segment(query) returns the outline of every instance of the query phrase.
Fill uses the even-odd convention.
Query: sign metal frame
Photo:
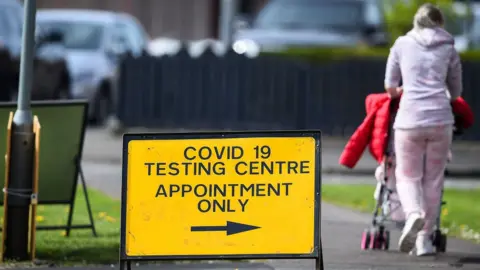
[[[205,132],[183,133],[127,133],[123,135],[122,168],[121,213],[121,230],[120,253],[120,269],[131,269],[131,262],[136,261],[164,261],[187,260],[215,260],[240,259],[315,259],[315,270],[324,269],[323,264],[323,257],[321,235],[321,162],[321,131],[317,130],[301,130],[299,131],[250,131],[228,132]],[[314,196],[315,200],[314,223],[314,248],[311,253],[305,254],[252,254],[230,255],[217,255],[213,254],[205,255],[191,255],[173,256],[169,255],[143,256],[128,256],[126,250],[126,231],[127,199],[128,152],[128,145],[130,141],[143,140],[190,140],[213,139],[250,138],[298,138],[300,137],[307,137],[314,138],[315,142],[315,181]]]

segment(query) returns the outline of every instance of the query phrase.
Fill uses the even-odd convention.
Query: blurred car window
[[[300,28],[304,29],[311,28],[334,28],[340,30],[356,30],[364,22],[363,3],[360,1],[281,1],[275,1],[268,5],[262,10],[253,24],[254,28],[265,29]]]
[[[4,2],[3,5],[0,5],[0,35],[4,35],[2,37],[15,38],[21,37],[22,33],[22,29],[23,21],[22,22],[23,14],[23,8],[19,5],[14,5],[10,4],[4,5],[10,2]]]
[[[384,19],[383,16],[383,12],[380,5],[376,2],[368,1],[365,8],[365,18],[367,23],[371,25],[378,25],[382,24]]]
[[[23,21],[23,17],[22,10],[20,9],[15,9],[13,8],[8,11],[10,18],[13,22],[12,27],[12,35],[14,35],[20,37],[22,36]]]
[[[126,20],[125,18],[125,25],[127,34],[133,50],[132,50],[134,54],[141,54],[144,49],[146,48],[147,44],[147,35],[145,31],[141,25],[135,20],[131,18],[127,18]]]
[[[51,21],[45,22],[45,21],[40,23],[41,27],[45,29],[60,31],[63,35],[63,42],[66,49],[87,50],[96,50],[102,47],[103,42],[104,26],[100,24],[91,23],[85,22],[73,22]]]
[[[470,33],[471,33],[472,42],[472,46],[475,50],[476,49],[480,48],[480,18],[478,18],[477,15],[471,27]]]
[[[11,30],[10,23],[7,16],[6,15],[7,11],[5,10],[0,9],[0,37],[6,38],[10,36],[10,34]]]
[[[113,43],[116,44],[120,45],[129,51],[133,51],[134,46],[133,45],[131,40],[129,37],[128,29],[128,25],[123,22],[119,21],[117,22],[116,22],[114,26],[113,39]]]

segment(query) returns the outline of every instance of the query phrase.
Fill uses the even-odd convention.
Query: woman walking
[[[444,180],[444,173],[451,143],[454,120],[450,102],[460,96],[462,91],[462,70],[459,56],[454,47],[454,38],[443,28],[444,18],[439,8],[431,4],[424,4],[419,8],[414,17],[412,30],[397,39],[391,49],[387,62],[385,78],[385,90],[393,97],[402,95],[394,126],[394,143],[397,166],[395,172],[397,183],[397,191],[407,219],[399,243],[399,247],[402,252],[410,252],[415,248],[417,256],[433,254],[435,251],[431,239],[438,214]],[[401,79],[404,87],[398,88]]]

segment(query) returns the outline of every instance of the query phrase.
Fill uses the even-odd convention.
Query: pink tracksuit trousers
[[[407,218],[412,213],[418,213],[425,217],[425,225],[421,233],[429,234],[433,233],[436,220],[439,214],[439,207],[441,202],[442,190],[444,182],[444,173],[446,166],[452,139],[452,125],[441,125],[443,126],[417,128],[411,129],[396,129],[394,138],[396,157],[396,167],[395,172],[397,184],[397,192],[404,211]]]

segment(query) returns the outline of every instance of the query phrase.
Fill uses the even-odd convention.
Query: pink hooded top
[[[401,78],[403,82],[403,94],[395,121],[394,128],[405,129],[453,124],[454,120],[450,101],[460,96],[462,92],[462,69],[459,56],[454,47],[454,39],[444,28],[415,28],[403,36],[399,37],[391,48],[386,67],[385,82],[385,87],[398,87]]]

